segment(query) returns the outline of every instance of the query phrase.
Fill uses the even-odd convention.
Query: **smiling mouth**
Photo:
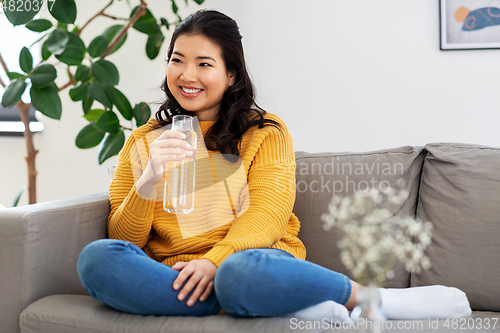
[[[182,91],[188,94],[194,94],[198,93],[202,91],[202,89],[190,89],[182,87],[180,87]]]

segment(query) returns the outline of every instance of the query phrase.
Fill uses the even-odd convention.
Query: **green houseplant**
[[[28,29],[41,33],[41,37],[32,45],[21,50],[19,56],[19,62],[22,73],[10,72],[0,53],[0,64],[11,82],[3,82],[0,78],[0,83],[5,89],[0,103],[6,108],[17,105],[25,128],[24,136],[26,141],[27,153],[29,204],[36,203],[36,174],[35,159],[37,151],[34,146],[32,133],[29,128],[28,110],[33,106],[46,116],[55,119],[60,119],[62,112],[62,106],[59,94],[68,88],[69,97],[75,102],[80,102],[84,116],[89,122],[77,135],[75,141],[76,146],[82,149],[94,147],[103,142],[97,159],[100,164],[120,151],[125,141],[124,130],[132,130],[134,126],[141,126],[150,118],[151,112],[147,103],[140,101],[132,105],[124,93],[116,88],[119,81],[119,69],[106,58],[111,54],[118,51],[127,38],[127,31],[132,28],[146,35],[145,42],[145,54],[150,59],[155,59],[158,55],[164,39],[163,31],[169,30],[171,26],[179,24],[182,19],[178,13],[178,6],[175,0],[163,0],[170,5],[178,20],[170,22],[164,17],[156,18],[148,8],[146,1],[142,0],[135,6],[131,4],[132,0],[126,0],[131,11],[128,18],[119,18],[107,12],[115,0],[111,0],[84,24],[78,27],[75,23],[78,12],[76,0],[0,0],[0,10],[14,26],[23,25]],[[86,46],[79,35],[98,16],[106,17],[111,20],[120,22],[108,26]],[[52,61],[64,64],[68,79],[67,83],[59,87],[55,83],[57,71]],[[34,64],[30,47],[41,42],[41,63]],[[33,19],[42,10],[47,10],[55,20]],[[20,97],[28,89],[32,103],[24,103]],[[122,121],[131,121],[131,126],[122,126]],[[205,0],[192,0],[199,5]]]

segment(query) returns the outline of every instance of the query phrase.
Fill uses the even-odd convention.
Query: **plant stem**
[[[6,64],[3,59],[0,53],[0,62],[5,72],[6,73],[10,72],[9,71],[6,65]]]
[[[27,153],[26,159],[28,168],[28,180],[29,200],[29,204],[33,204],[37,202],[36,191],[36,179],[37,173],[35,165],[35,157],[39,150],[35,150],[33,142],[33,134],[29,127],[30,120],[29,119],[28,111],[32,105],[32,103],[26,104],[20,100],[17,104],[19,109],[22,121],[25,127],[24,136],[26,145]]]
[[[9,72],[5,62],[4,61],[1,54],[0,55],[0,62],[6,74]],[[0,86],[1,84],[3,88],[6,88],[6,85],[0,77]]]
[[[113,4],[114,0],[110,0],[110,1],[103,9],[88,20],[75,34],[79,36],[84,28],[92,21],[97,17],[101,15],[103,15],[104,10],[105,10],[110,6]]]
[[[67,68],[67,73],[69,78],[70,78],[69,82],[68,82],[64,85],[59,88],[59,91],[61,91],[72,85],[73,85],[77,82],[70,71],[69,65]]]
[[[129,19],[127,18],[119,18],[108,14],[102,13],[101,12],[101,16],[103,16],[116,20],[121,20],[126,21]]]
[[[65,84],[59,88],[59,91],[61,91],[67,88],[72,85],[74,85],[77,81],[73,78],[71,78],[70,81]]]
[[[140,4],[139,8],[130,19],[126,26],[125,25],[117,36],[109,46],[105,53],[99,59],[103,59],[111,53],[111,52],[121,40],[125,35],[130,27],[132,27],[135,22],[142,16],[146,13],[147,3],[143,0],[141,0],[141,4]]]
[[[33,142],[33,134],[30,129],[29,124],[30,123],[28,111],[32,106],[32,103],[27,104],[20,100],[17,103],[18,108],[20,113],[21,119],[25,127],[24,135],[27,153],[25,159],[27,163],[28,171],[28,182],[29,200],[29,204],[33,204],[37,202],[36,191],[36,179],[37,173],[35,165],[35,157],[39,150],[35,150]],[[8,73],[9,71],[6,64],[0,53],[0,62],[5,73]],[[5,86],[2,80],[1,84],[5,87]]]

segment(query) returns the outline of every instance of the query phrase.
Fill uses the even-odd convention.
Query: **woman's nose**
[[[192,82],[197,80],[196,71],[197,70],[193,67],[195,66],[186,66],[181,76],[181,78],[182,80]]]

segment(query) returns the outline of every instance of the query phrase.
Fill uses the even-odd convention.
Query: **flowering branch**
[[[343,264],[350,270],[357,281],[365,285],[381,286],[384,281],[395,277],[392,269],[395,259],[405,264],[407,270],[416,272],[430,267],[430,261],[424,254],[425,248],[430,244],[432,224],[428,222],[423,222],[412,217],[402,217],[393,215],[386,205],[400,205],[408,198],[409,192],[402,190],[397,192],[390,188],[385,193],[375,189],[357,192],[351,197],[343,197],[335,196],[329,205],[329,214],[324,214],[320,217],[325,223],[324,228],[328,230],[333,227],[339,228],[345,236],[337,243],[341,251],[340,258]]]

